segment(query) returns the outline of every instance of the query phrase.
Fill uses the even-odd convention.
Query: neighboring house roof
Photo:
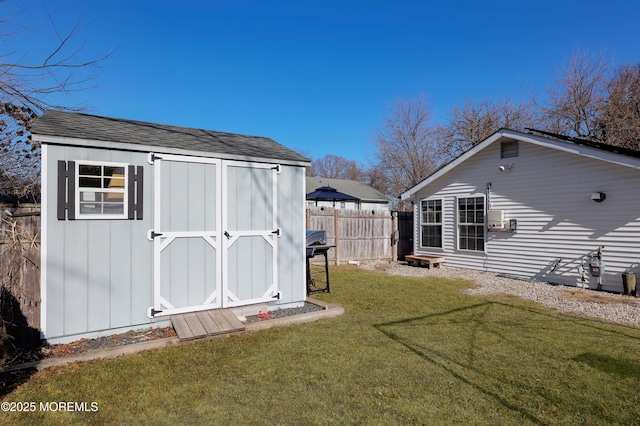
[[[180,150],[224,154],[236,156],[267,158],[300,162],[310,162],[305,157],[267,137],[252,136],[139,121],[97,116],[79,113],[54,110],[48,110],[37,119],[31,129],[32,134],[40,136],[49,136],[42,141],[64,143],[69,138],[91,141],[101,141],[115,143],[139,145],[147,149],[151,147],[159,147]]]
[[[446,173],[496,141],[517,140],[551,148],[629,167],[640,169],[640,151],[617,147],[601,143],[559,135],[547,132],[527,129],[538,134],[528,133],[502,128],[477,145],[462,154],[450,162],[443,165],[433,173],[422,181],[402,194],[401,199],[406,200],[426,186]]]
[[[357,181],[341,179],[326,178],[310,177],[306,177],[306,193],[308,194],[323,186],[334,188],[338,191],[356,198],[363,202],[380,203],[388,203],[389,201],[386,196],[374,188]]]

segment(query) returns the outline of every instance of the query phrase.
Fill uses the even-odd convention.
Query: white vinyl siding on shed
[[[61,220],[56,217],[58,161],[72,159],[81,164],[93,161],[102,164],[123,163],[144,168],[146,176],[153,176],[153,166],[148,163],[148,153],[43,144],[43,171],[49,190],[43,192],[43,224],[43,239],[46,243],[43,259],[43,289],[42,332],[49,343],[64,343],[84,337],[95,337],[150,326],[166,326],[170,324],[162,316],[152,320],[147,317],[148,308],[153,304],[153,244],[146,239],[153,227],[153,179],[148,179],[143,201],[148,213],[140,220]],[[278,263],[281,297],[271,303],[285,306],[296,306],[302,304],[306,296],[304,252],[304,166],[281,165],[281,171],[278,176],[277,217],[280,230]],[[194,211],[214,208],[211,198],[213,191],[205,192],[196,191],[206,180],[205,171],[196,167],[183,172],[175,181],[168,181],[169,189],[178,199],[178,205],[173,212],[181,216],[170,216],[166,219],[185,232],[189,232]],[[202,259],[202,250],[210,248],[197,239],[175,249],[182,249],[191,264]],[[191,290],[196,287],[183,287],[180,297],[192,297]],[[191,268],[190,280],[198,279],[199,270]],[[255,191],[263,197],[273,194]],[[250,270],[239,263],[242,272]],[[210,264],[207,271],[215,266]]]
[[[56,183],[58,168],[50,166],[70,158],[80,163],[94,161],[104,164],[120,163],[141,165],[149,173],[146,153],[136,153],[113,150],[95,150],[83,147],[43,145],[43,161],[50,167],[43,167],[43,178],[49,186],[47,191],[43,191],[43,246],[42,269],[46,271],[43,287],[42,329],[47,339],[63,336],[78,336],[90,332],[102,333],[106,330],[118,330],[135,325],[149,324],[145,311],[150,304],[152,261],[151,246],[144,236],[152,226],[149,214],[141,220],[61,220],[56,217],[55,208],[58,202]],[[147,191],[144,195],[144,205],[151,205],[151,193]]]

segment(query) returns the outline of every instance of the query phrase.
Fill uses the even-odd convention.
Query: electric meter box
[[[589,271],[592,277],[599,277],[603,274],[604,274],[605,269],[605,265],[604,263],[601,259],[593,258],[589,264]]]
[[[491,232],[491,230],[503,230],[505,225],[505,210],[488,210],[488,228]]]

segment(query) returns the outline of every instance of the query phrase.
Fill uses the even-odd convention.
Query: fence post
[[[335,251],[335,265],[339,265],[340,246],[340,242],[339,221],[340,223],[339,214],[339,209],[335,209],[334,212],[334,227]]]
[[[311,228],[311,212],[309,208],[306,208],[306,230],[310,230]]]
[[[396,261],[398,256],[397,257],[398,247],[398,237],[399,233],[398,228],[398,216],[397,212],[392,212],[392,226],[391,245],[391,249],[392,261]]]

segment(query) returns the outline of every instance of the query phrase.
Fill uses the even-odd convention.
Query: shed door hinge
[[[153,241],[155,238],[164,235],[161,233],[157,233],[153,231],[155,230],[149,230],[147,233],[147,238],[149,241]]]
[[[148,154],[147,160],[150,165],[153,165],[156,159],[162,159],[162,157],[152,152]]]
[[[151,319],[155,317],[156,314],[159,314],[163,312],[162,310],[155,310],[154,307],[149,307],[147,311],[147,317]]]

